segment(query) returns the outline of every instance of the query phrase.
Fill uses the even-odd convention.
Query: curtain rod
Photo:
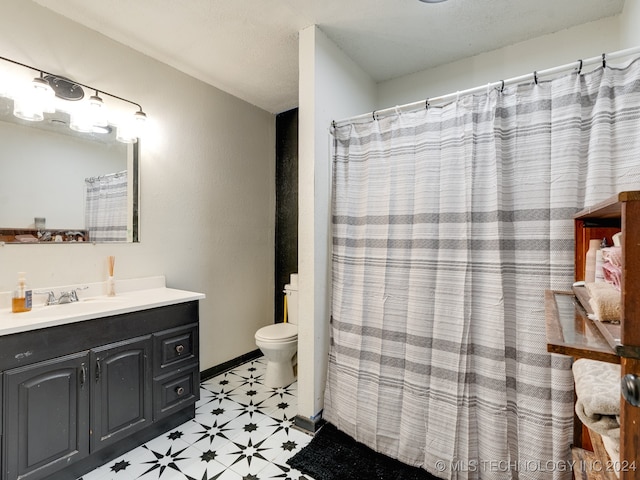
[[[605,67],[608,60],[613,60],[640,53],[640,46],[630,48],[618,51],[568,63],[563,65],[514,77],[511,78],[464,90],[399,106],[391,107],[363,114],[332,122],[333,126],[370,118],[377,119],[383,116],[401,111],[409,111],[416,110],[420,108],[427,108],[435,103],[439,104],[453,100],[459,96],[472,94],[493,88],[500,87],[502,90],[505,86],[532,80],[537,83],[540,77],[558,74],[571,69],[580,72],[584,67],[598,63]]]

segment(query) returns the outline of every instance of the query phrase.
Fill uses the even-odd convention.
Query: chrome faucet
[[[75,290],[70,290],[72,291],[61,292],[56,303],[61,304],[77,302],[78,300],[77,291]]]
[[[53,291],[47,291],[35,292],[33,293],[47,295],[47,299],[44,305],[57,305],[61,304],[74,303],[79,301],[77,293],[79,290],[83,290],[89,287],[80,287],[72,290],[60,292],[58,299]]]

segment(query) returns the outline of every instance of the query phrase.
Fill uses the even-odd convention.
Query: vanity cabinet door
[[[9,370],[4,372],[4,437],[3,442],[4,480],[34,480],[43,479],[62,468],[88,455],[89,383],[87,376],[88,351]]]
[[[91,435],[90,446],[92,452],[121,439],[148,426],[152,421],[152,372],[151,357],[152,345],[151,336],[147,335],[97,348],[91,350]]]

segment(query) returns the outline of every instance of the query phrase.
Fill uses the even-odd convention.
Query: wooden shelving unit
[[[574,218],[575,230],[575,281],[584,280],[584,263],[590,240],[606,238],[611,245],[611,236],[622,230],[622,253],[623,261],[621,291],[621,317],[620,324],[603,323],[589,319],[583,306],[586,302],[578,299],[586,293],[579,290],[572,292],[546,292],[546,303],[547,351],[567,355],[577,358],[586,358],[620,364],[622,377],[628,374],[640,375],[640,190],[621,193],[605,201],[579,212]],[[619,475],[621,480],[640,480],[640,407],[634,407],[621,396],[620,401],[621,410],[620,421],[621,426]],[[597,435],[589,430],[590,442],[586,433],[586,428],[580,428],[579,424],[574,436],[575,448],[574,455],[591,455],[604,465],[611,465]],[[594,472],[585,474],[590,478],[609,478],[612,473]],[[583,453],[582,446],[593,447],[594,453]],[[585,472],[576,472],[576,478],[580,478]]]

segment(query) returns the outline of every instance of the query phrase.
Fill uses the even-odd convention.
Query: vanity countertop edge
[[[10,301],[11,292],[0,292],[0,305],[4,303],[4,308],[0,308],[0,336],[18,333],[128,313],[203,299],[205,295],[201,293],[167,287],[163,276],[123,280],[116,283],[116,296],[108,297],[105,293],[105,282],[90,284],[40,289],[33,290],[55,290],[60,291],[81,288],[85,289],[78,292],[79,302],[66,304],[45,306],[43,300],[34,296],[34,306],[30,312],[14,313],[5,304]]]

